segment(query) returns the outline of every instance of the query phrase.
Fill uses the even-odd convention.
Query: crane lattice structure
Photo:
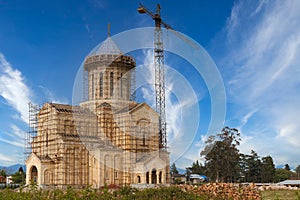
[[[156,13],[154,13],[150,11],[145,7],[141,4],[140,5],[139,9],[138,7],[138,12],[142,14],[148,14],[155,21],[154,44],[154,52],[155,74],[155,82],[156,104],[156,111],[159,115],[160,116],[159,120],[160,142],[160,148],[165,149],[166,149],[167,145],[166,126],[165,100],[165,79],[164,56],[164,50],[162,36],[162,32],[161,25],[162,25],[167,29],[172,29],[169,25],[162,21],[160,13],[160,6],[158,3]]]

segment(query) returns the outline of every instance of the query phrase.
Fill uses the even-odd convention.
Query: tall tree
[[[262,158],[262,173],[261,171],[262,178],[261,176],[262,180],[261,181],[266,183],[267,182],[274,182],[275,174],[276,171],[275,166],[273,162],[273,160],[271,156],[267,156]]]
[[[171,170],[171,175],[178,174],[179,173],[175,164],[176,163],[172,163],[171,168],[170,172]]]
[[[247,163],[248,157],[250,155],[246,155],[241,153],[240,155],[239,164],[240,170],[240,174],[239,181],[242,182],[247,182],[249,169],[248,162]]]
[[[261,182],[261,176],[262,164],[260,159],[257,153],[253,150],[251,150],[251,154],[249,156],[248,161],[249,171],[248,182]]]
[[[22,167],[20,167],[18,171],[20,173],[24,173],[24,171]]]
[[[289,164],[285,164],[285,168],[284,169],[288,171],[290,171],[290,167]]]
[[[257,153],[253,150],[252,149],[250,155],[246,155],[242,154],[240,156],[240,165],[242,178],[241,181],[248,182],[261,182],[262,172],[262,163]]]
[[[300,179],[300,165],[298,165],[295,170],[297,174],[297,178]]]
[[[5,171],[6,170],[1,169],[3,170],[0,170],[0,176],[2,176],[6,177],[7,175]]]
[[[192,166],[188,168],[189,172],[192,174],[205,174],[205,168],[197,159],[197,161],[192,163]]]
[[[221,132],[215,135],[209,137],[207,141],[206,140],[206,145],[204,149],[201,153],[201,156],[204,156],[205,160],[205,166],[207,170],[208,175],[212,180],[230,182],[234,181],[237,179],[239,172],[239,151],[237,147],[240,143],[241,140],[239,131],[234,128],[224,127]]]

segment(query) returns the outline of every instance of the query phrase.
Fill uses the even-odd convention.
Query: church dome
[[[100,55],[119,55],[123,54],[119,48],[116,44],[111,37],[108,37],[107,39],[96,47],[90,52],[89,56]]]
[[[128,64],[131,66],[135,66],[135,60],[130,56],[124,55],[112,38],[108,35],[107,39],[95,47],[86,57],[84,63],[86,68],[90,66],[88,65],[97,62],[103,62],[107,64],[107,62],[111,63],[112,62],[120,62],[124,64]]]

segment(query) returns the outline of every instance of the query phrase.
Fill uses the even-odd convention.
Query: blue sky
[[[227,0],[209,1],[192,0],[184,2],[175,0],[171,3],[167,1],[158,1],[161,5],[163,19],[175,29],[185,34],[200,44],[208,53],[214,61],[221,75],[226,90],[226,117],[223,125],[238,128],[242,134],[241,152],[249,153],[252,148],[262,156],[271,155],[277,165],[288,163],[292,166],[300,165],[300,117],[300,69],[298,56],[300,52],[300,2],[296,0],[283,1],[231,1]],[[97,45],[107,38],[107,23],[110,22],[112,35],[131,29],[153,26],[153,21],[147,16],[142,16],[136,11],[139,1],[103,1],[99,0],[75,1],[28,1],[0,0],[0,161],[0,165],[8,165],[23,162],[23,135],[27,130],[28,109],[26,104],[31,101],[37,104],[48,102],[72,103],[72,93],[75,76],[85,56]],[[211,116],[211,105],[210,92],[205,83],[203,77],[197,77],[189,63],[169,53],[166,59],[166,65],[176,70],[188,80],[199,101],[196,103],[200,112],[200,125],[189,148],[176,163],[183,168],[200,158],[199,154]],[[178,120],[185,121],[171,116],[180,116],[184,107],[173,100],[169,105],[169,129],[176,135]],[[151,51],[145,50],[141,52],[133,52],[139,65],[151,65]],[[147,7],[154,10],[157,2],[141,1]],[[144,98],[151,104],[144,90]],[[187,129],[183,134],[194,134]],[[175,150],[180,154],[184,149]],[[172,85],[172,77],[167,84]]]

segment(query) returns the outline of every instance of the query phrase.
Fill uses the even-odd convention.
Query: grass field
[[[266,190],[268,191],[263,191],[261,192],[262,198],[264,200],[300,200],[300,190],[296,191],[290,190]]]

